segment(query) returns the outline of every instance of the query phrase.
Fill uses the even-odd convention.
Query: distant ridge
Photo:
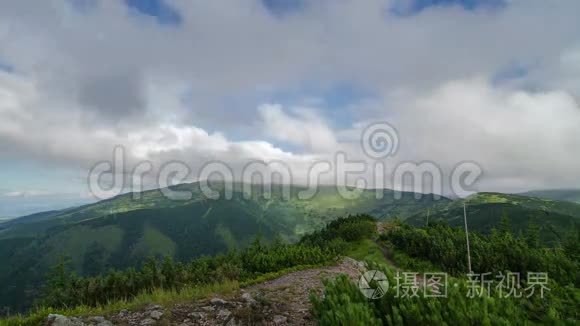
[[[580,204],[580,189],[548,189],[546,190],[536,190],[520,193],[520,195],[527,196],[535,197],[554,200],[567,201],[578,203]]]
[[[440,221],[453,226],[463,226],[463,204],[465,203],[467,207],[469,225],[470,229],[488,233],[491,229],[499,227],[502,216],[508,217],[512,229],[516,234],[525,232],[531,222],[540,227],[540,235],[543,242],[549,244],[556,244],[565,238],[569,232],[576,230],[580,225],[580,204],[572,202],[547,199],[518,195],[486,192],[475,194],[464,199],[456,200],[449,203],[436,204],[430,211],[430,223]],[[426,224],[426,211],[406,219],[408,223],[417,226],[422,226]]]

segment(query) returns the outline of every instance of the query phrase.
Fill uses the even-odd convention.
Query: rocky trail
[[[244,288],[233,295],[209,298],[189,303],[183,303],[168,307],[153,304],[138,311],[132,311],[124,310],[109,316],[97,316],[80,318],[52,315],[48,317],[45,326],[103,326],[118,325],[135,326],[158,325],[178,325],[182,326],[201,325],[315,325],[310,310],[311,305],[309,299],[310,293],[321,294],[323,287],[322,280],[326,278],[333,278],[344,273],[354,280],[358,279],[365,268],[364,264],[349,258],[344,258],[338,265],[317,268],[293,272],[276,279]]]
[[[322,294],[323,288],[322,280],[344,274],[348,275],[353,281],[357,281],[366,268],[364,263],[345,257],[339,264],[335,265],[298,271],[290,273],[275,279],[240,289],[237,293],[228,296],[214,297],[165,307],[160,305],[152,304],[135,311],[123,310],[108,316],[76,317],[69,317],[58,315],[50,315],[45,322],[45,326],[110,326],[114,325],[131,326],[164,325],[177,325],[181,326],[198,325],[316,325],[311,313],[310,293],[314,293],[318,295]],[[375,238],[388,264],[396,270],[399,270],[390,257],[388,250]],[[377,223],[377,232],[381,234],[388,230],[390,225],[383,223]],[[418,278],[417,283],[421,283]]]

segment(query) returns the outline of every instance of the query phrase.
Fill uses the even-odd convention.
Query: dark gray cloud
[[[102,118],[111,120],[130,117],[134,118],[140,114],[143,114],[146,107],[146,101],[144,91],[142,78],[135,69],[130,71],[121,71],[103,72],[99,75],[88,77],[83,81],[79,88],[79,104],[97,112]]]

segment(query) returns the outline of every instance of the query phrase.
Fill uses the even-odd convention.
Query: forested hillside
[[[450,202],[437,204],[427,211],[422,212],[406,219],[409,224],[416,226],[422,226],[442,221],[449,225],[458,227],[463,225],[464,205],[466,206],[470,230],[488,233],[494,228],[498,228],[501,222],[502,217],[509,217],[513,231],[517,234],[525,232],[530,224],[538,228],[541,243],[556,245],[575,232],[580,225],[580,204],[568,202],[496,193],[480,193],[461,200],[457,200]]]
[[[384,272],[390,286],[381,297],[370,301],[360,290],[358,285],[345,277],[327,281],[324,297],[313,296],[314,313],[320,325],[454,325],[577,324],[580,319],[579,311],[580,303],[580,233],[576,233],[556,248],[547,248],[541,245],[537,228],[531,226],[526,233],[518,236],[513,233],[508,218],[504,218],[500,228],[486,235],[475,232],[470,232],[472,265],[473,273],[468,277],[467,256],[465,233],[462,229],[436,223],[424,228],[416,228],[402,224],[392,223],[380,238],[380,243],[389,254],[390,261],[397,266],[370,262],[370,268]],[[532,276],[545,272],[544,290],[540,290]],[[438,273],[439,277],[446,272],[444,284],[441,278],[437,283],[429,283],[434,279],[426,277],[430,273]],[[407,278],[404,274],[411,275],[411,283]]]
[[[508,217],[503,217],[500,226],[489,234],[470,231],[472,274],[468,273],[464,230],[439,223],[419,228],[398,221],[380,222],[370,216],[362,215],[337,219],[323,229],[304,236],[297,244],[288,244],[279,238],[269,245],[256,238],[247,249],[211,257],[199,258],[184,262],[176,262],[169,258],[149,260],[140,267],[113,271],[93,277],[80,277],[74,273],[68,261],[62,261],[53,268],[37,302],[42,308],[33,311],[29,316],[7,319],[0,322],[6,325],[35,325],[43,321],[49,313],[56,312],[89,320],[92,313],[98,312],[108,318],[120,318],[116,311],[130,306],[138,316],[143,303],[153,304],[162,299],[170,311],[182,312],[180,302],[188,302],[192,295],[203,295],[203,289],[218,289],[217,283],[234,287],[254,284],[301,269],[336,263],[342,255],[364,260],[367,269],[385,273],[390,286],[375,299],[365,297],[360,287],[350,276],[330,277],[325,282],[324,295],[311,293],[312,316],[319,325],[426,325],[575,324],[579,321],[578,309],[580,302],[580,232],[568,238],[558,246],[547,248],[540,242],[538,230],[531,224],[523,234],[515,235]],[[206,313],[194,313],[188,315],[216,318],[213,322],[268,324],[273,316],[263,315],[262,308],[274,304],[242,291],[248,304],[238,305],[234,313],[223,316]],[[547,273],[541,297],[537,285],[528,274]],[[425,276],[429,274],[445,275],[445,285],[429,285]],[[291,325],[299,316],[288,315],[277,319]],[[510,284],[494,276],[518,274],[522,278],[510,278]],[[158,321],[167,323],[180,317],[169,314]],[[288,290],[272,288],[274,299]],[[221,299],[211,299],[212,304],[229,304]],[[410,284],[404,274],[413,275]],[[480,276],[489,277],[481,284]],[[403,295],[405,285],[410,292]],[[185,325],[196,324],[191,319]],[[377,283],[369,282],[370,286],[377,287]]]
[[[256,236],[261,236],[266,243],[278,237],[292,243],[298,241],[302,235],[321,228],[335,218],[349,214],[367,213],[379,218],[386,219],[401,216],[406,217],[432,206],[438,202],[449,202],[445,196],[436,201],[432,195],[425,195],[416,200],[414,193],[403,193],[400,199],[396,199],[392,190],[380,190],[384,197],[376,200],[376,190],[364,190],[357,199],[349,200],[342,198],[334,187],[321,187],[314,198],[307,200],[300,200],[297,193],[305,188],[292,186],[290,198],[284,198],[281,186],[273,185],[271,198],[265,198],[263,187],[253,186],[250,197],[245,195],[241,184],[235,184],[232,200],[222,197],[218,199],[208,199],[202,194],[198,183],[175,186],[172,190],[189,191],[192,195],[191,199],[184,201],[169,200],[159,189],[140,193],[140,199],[134,199],[132,194],[127,194],[93,204],[64,210],[36,214],[0,224],[0,258],[5,263],[0,266],[0,307],[13,310],[22,311],[29,307],[44,282],[47,272],[64,257],[70,260],[70,265],[81,276],[91,276],[106,272],[109,268],[121,269],[138,266],[149,257],[170,257],[176,261],[185,261],[204,255],[213,255],[247,247]]]
[[[36,307],[27,318],[14,318],[3,321],[6,325],[36,325],[46,318],[48,312],[62,310],[79,313],[89,311],[93,308],[115,302],[129,305],[132,300],[138,296],[161,291],[160,296],[169,295],[179,297],[179,293],[189,294],[193,288],[219,284],[230,284],[235,283],[252,284],[273,273],[289,270],[336,263],[336,259],[359,240],[371,238],[376,232],[375,219],[369,216],[354,216],[347,218],[340,218],[331,222],[322,230],[305,237],[297,244],[289,244],[278,238],[272,244],[266,244],[259,237],[254,239],[248,248],[214,256],[198,258],[185,262],[177,262],[169,257],[147,260],[138,268],[119,269],[91,277],[78,277],[67,259],[56,264],[48,275],[46,284],[39,293],[35,302]],[[187,296],[181,299],[188,300]]]

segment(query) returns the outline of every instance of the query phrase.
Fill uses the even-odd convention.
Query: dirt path
[[[385,259],[391,268],[396,272],[403,273],[404,271],[392,260],[391,255],[389,250],[378,238],[374,240],[379,247]],[[377,231],[380,235],[385,233],[394,227],[393,225],[388,223],[382,222],[377,222]],[[425,280],[423,276],[419,273],[415,275],[414,282],[414,286],[422,290],[425,286]],[[437,289],[432,285],[427,285],[433,290]]]
[[[310,293],[322,294],[323,287],[322,280],[326,278],[333,278],[341,274],[345,274],[355,281],[360,277],[362,266],[359,266],[356,261],[346,258],[339,265],[295,272],[267,282],[255,285],[245,289],[245,291],[260,300],[265,300],[270,303],[270,307],[273,315],[279,314],[287,318],[286,325],[315,325],[315,322],[311,319],[310,310],[311,305],[309,299]]]
[[[381,234],[382,236],[385,232],[393,228],[388,223],[382,222],[377,222],[376,225],[379,236],[375,239],[374,240],[380,249],[383,255],[388,264],[391,267],[397,271],[401,270],[400,269],[392,259],[388,248],[384,246],[381,242],[379,238]]]
[[[310,313],[311,304],[309,299],[310,293],[321,294],[323,289],[322,279],[333,278],[344,273],[356,282],[365,266],[350,258],[345,258],[337,265],[298,271],[285,275],[279,278],[242,289],[234,295],[210,298],[187,304],[181,304],[168,308],[152,306],[143,311],[131,313],[127,312],[113,316],[112,320],[115,325],[178,325],[182,326],[197,325],[316,325]],[[160,317],[158,312],[163,313]]]

